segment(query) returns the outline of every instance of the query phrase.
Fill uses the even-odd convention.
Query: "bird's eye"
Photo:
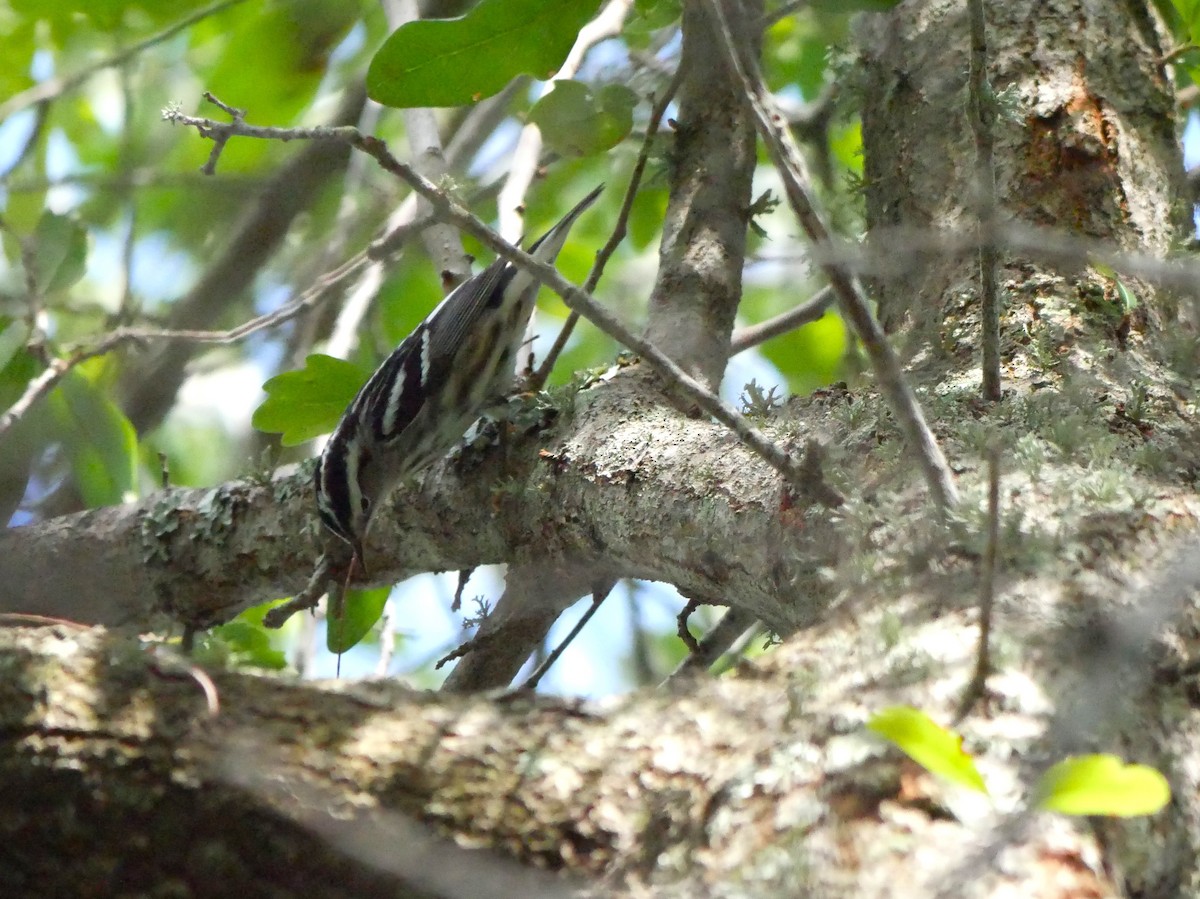
[[[360,498],[361,509],[364,514],[370,511],[371,501],[368,496],[364,494]]]

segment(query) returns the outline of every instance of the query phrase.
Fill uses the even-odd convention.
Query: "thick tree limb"
[[[721,426],[688,417],[650,399],[632,377],[621,377],[577,396],[573,415],[560,414],[564,429],[509,440],[505,454],[469,452],[436,468],[419,489],[401,490],[373,527],[367,546],[371,584],[390,584],[416,572],[556,556],[611,557],[614,573],[673,582],[705,595],[733,594],[757,616],[784,632],[814,619],[822,605],[817,569],[837,554],[830,512],[795,500]],[[107,624],[149,620],[161,612],[200,626],[226,620],[247,606],[302,591],[318,554],[318,529],[308,473],[294,472],[265,483],[232,482],[210,490],[165,490],[136,505],[96,510],[0,533],[0,610],[32,612]],[[772,425],[778,440],[828,429],[843,400],[813,402],[810,423],[781,420]],[[696,483],[709,483],[706,516],[698,521],[692,506]],[[846,476],[827,464],[827,473]]]

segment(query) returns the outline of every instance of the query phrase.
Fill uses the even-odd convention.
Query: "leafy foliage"
[[[895,706],[875,714],[868,723],[868,728],[886,739],[924,768],[954,783],[982,793],[987,793],[987,788],[970,754],[963,750],[961,736],[937,724],[922,711],[907,706]]]
[[[529,113],[528,119],[541,128],[548,146],[563,155],[585,156],[607,151],[622,141],[630,132],[633,122],[633,112],[637,99],[633,91],[623,85],[607,84],[594,93],[587,85],[577,81],[562,80],[556,82],[551,92],[536,103]]]
[[[391,591],[389,587],[370,590],[350,590],[346,592],[340,614],[331,616],[326,629],[327,647],[331,653],[339,654],[347,651],[359,643],[371,630],[379,620]]]
[[[1041,778],[1035,790],[1037,805],[1041,808],[1070,815],[1099,815],[1126,817],[1154,814],[1162,809],[1170,799],[1170,788],[1163,774],[1150,766],[1126,763],[1114,755],[1099,754],[1066,758],[1052,766]],[[867,724],[868,728],[886,739],[927,770],[957,784],[986,794],[987,789],[972,757],[962,749],[962,737],[936,724],[923,711],[905,706],[895,706],[876,713]]]
[[[308,355],[304,369],[281,373],[262,385],[268,396],[255,412],[251,423],[260,430],[282,434],[281,441],[286,446],[299,445],[334,428],[343,412],[365,381],[368,374],[351,363],[322,354]]]
[[[496,94],[521,73],[545,79],[554,73],[566,57],[580,28],[596,13],[600,0],[483,0],[466,15],[454,20],[421,20],[408,23],[392,34],[376,54],[367,73],[369,96],[385,105],[401,107],[439,107],[467,105]]]
[[[1042,777],[1037,790],[1039,807],[1072,815],[1098,815],[1124,817],[1154,814],[1162,809],[1170,799],[1170,789],[1165,777],[1156,769],[1143,765],[1126,763],[1114,755],[1100,754],[1068,758],[1056,764]]]

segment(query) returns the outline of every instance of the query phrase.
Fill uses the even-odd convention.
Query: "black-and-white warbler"
[[[540,284],[532,275],[501,258],[454,289],[381,364],[350,403],[324,449],[316,468],[315,483],[318,512],[327,529],[353,547],[355,558],[362,566],[362,541],[372,516],[387,495],[404,479],[423,470],[449,451],[488,406],[501,399],[513,381],[516,359]],[[582,200],[528,250],[539,261],[553,263],[574,223],[604,188],[602,184]]]

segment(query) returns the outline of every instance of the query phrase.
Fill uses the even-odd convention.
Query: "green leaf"
[[[529,120],[537,124],[547,145],[562,155],[586,156],[606,152],[627,136],[632,128],[632,114],[637,102],[637,95],[624,85],[610,84],[603,87],[595,94],[583,82],[564,80],[555,83],[551,91],[537,102],[529,112]]]
[[[1154,814],[1163,808],[1170,799],[1170,789],[1166,778],[1154,768],[1138,764],[1127,764],[1117,756],[1105,754],[1070,757],[1053,766],[1043,775],[1036,792],[1039,808],[1074,815],[1100,815],[1124,817]]]
[[[396,30],[384,43],[371,62],[367,76],[368,96],[384,105],[396,107],[441,107],[467,105],[500,92],[515,76],[525,73],[544,80],[555,72],[567,56],[580,28],[595,14],[601,0],[483,0],[464,17],[447,20],[415,20]]]
[[[63,291],[79,280],[84,275],[87,253],[87,233],[84,227],[71,217],[47,211],[40,218],[34,234],[34,278],[40,292],[46,294]]]
[[[1172,4],[1180,16],[1180,23],[1183,33],[1182,38],[1195,43],[1200,35],[1200,4],[1193,0],[1172,0]]]
[[[346,652],[366,636],[379,619],[390,592],[390,586],[369,590],[348,590],[342,606],[342,615],[336,619],[331,616],[327,622],[326,633],[327,648],[331,653],[340,654]]]
[[[263,625],[244,620],[239,618],[214,628],[210,633],[210,639],[219,645],[205,647],[206,652],[218,652],[236,666],[246,666],[277,670],[285,668],[287,664],[285,654],[273,646],[270,635]]]
[[[269,396],[254,412],[252,423],[257,430],[282,434],[282,443],[287,446],[297,445],[333,429],[344,411],[366,379],[366,374],[354,364],[322,354],[308,355],[303,369],[283,373],[270,379],[262,387]]]
[[[629,45],[642,50],[649,47],[654,33],[660,29],[677,22],[682,14],[682,0],[636,0],[634,7],[622,30],[622,39]]]
[[[635,0],[633,13],[635,17],[639,17],[647,21],[647,28],[658,29],[679,20],[682,14],[682,0]]]
[[[986,794],[986,786],[971,756],[962,749],[962,740],[959,735],[937,724],[923,712],[907,706],[897,706],[884,710],[871,718],[866,726],[886,739],[924,768],[955,783]]]
[[[129,420],[98,386],[94,384],[77,369],[68,373],[47,399],[48,408],[85,502],[92,507],[123,503],[135,491],[137,482],[137,434]]]

